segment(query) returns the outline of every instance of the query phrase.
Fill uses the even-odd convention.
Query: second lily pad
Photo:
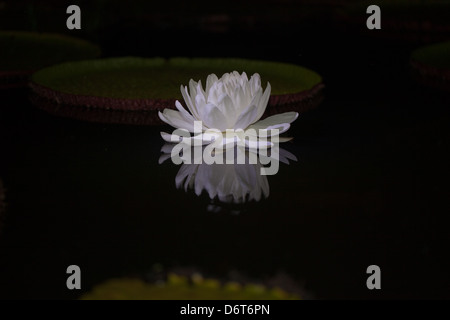
[[[55,34],[11,31],[0,31],[0,87],[14,87],[26,85],[27,81],[27,77],[37,70],[56,64],[64,62],[94,58],[100,56],[100,48],[92,43],[76,38],[64,35]]]
[[[262,79],[263,87],[270,81],[272,88],[272,95],[268,105],[276,106],[292,102],[299,102],[316,94],[322,87],[322,79],[318,74],[311,70],[295,65],[273,62],[239,59],[201,59],[175,58],[168,60],[157,58],[150,59],[131,57],[126,57],[66,63],[44,69],[36,73],[32,77],[31,87],[38,94],[55,102],[78,106],[83,106],[119,110],[157,110],[167,107],[174,107],[175,100],[182,100],[180,85],[187,85],[190,79],[199,80],[205,83],[207,75],[214,73],[220,76],[224,73],[235,71],[241,72],[245,71],[249,76],[254,73],[259,73]]]

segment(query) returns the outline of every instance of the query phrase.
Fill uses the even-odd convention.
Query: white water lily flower
[[[193,139],[201,139],[204,144],[215,140],[218,134],[223,133],[228,129],[241,130],[241,137],[246,135],[255,136],[263,130],[273,130],[266,133],[268,137],[280,134],[288,130],[292,122],[298,118],[298,112],[288,112],[272,116],[258,122],[263,115],[267,106],[271,90],[269,82],[264,93],[259,74],[255,73],[249,80],[245,71],[241,74],[235,71],[231,73],[225,73],[220,79],[214,74],[208,75],[206,83],[206,89],[204,90],[200,80],[198,83],[191,79],[189,83],[189,92],[187,86],[181,86],[181,91],[188,110],[183,107],[179,101],[175,103],[177,110],[167,109],[158,113],[161,120],[178,129],[183,129],[195,134]],[[172,135],[162,132],[163,139],[168,142],[180,141],[182,137]],[[201,135],[194,126],[194,121],[201,121]],[[280,142],[287,141],[280,138]],[[207,135],[203,133],[208,130]]]
[[[209,165],[203,162],[198,165],[194,158],[193,164],[183,164],[176,175],[175,182],[177,188],[187,191],[191,189],[199,197],[205,190],[211,200],[217,200],[220,202],[230,204],[240,204],[252,201],[259,201],[269,196],[269,184],[267,176],[259,174],[262,166],[261,160],[265,160],[264,163],[268,163],[267,159],[271,156],[263,155],[257,152],[258,160],[254,165],[249,162],[251,150],[240,148],[235,148],[234,158],[236,159],[242,156],[247,160],[242,164],[213,164]],[[296,156],[286,150],[279,148],[276,160],[289,165],[291,161],[297,161]],[[159,160],[160,164],[170,158],[174,145],[167,143],[161,149],[162,154]]]

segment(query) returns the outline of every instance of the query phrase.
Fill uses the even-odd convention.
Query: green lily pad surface
[[[0,85],[6,86],[11,85],[17,85],[26,83],[26,78],[34,71],[56,64],[68,61],[90,59],[100,56],[100,51],[99,47],[86,41],[64,35],[26,32],[10,31],[0,31]]]
[[[202,59],[174,58],[167,60],[160,58],[153,58],[149,59],[132,57],[125,57],[65,63],[44,69],[33,75],[31,86],[36,93],[56,102],[74,105],[121,110],[154,110],[166,107],[174,107],[174,100],[182,100],[180,85],[187,85],[190,79],[201,80],[205,85],[207,75],[214,73],[220,77],[224,73],[235,71],[241,72],[245,71],[249,76],[256,72],[261,75],[263,87],[270,81],[272,88],[272,95],[270,104],[274,105],[301,100],[318,90],[321,85],[322,79],[318,74],[310,70],[299,66],[275,62],[270,62],[239,59]]]
[[[294,294],[290,294],[278,288],[267,288],[263,286],[251,284],[243,285],[232,282],[222,284],[218,281],[213,279],[194,278],[192,279],[174,274],[169,274],[167,282],[159,284],[149,284],[139,279],[133,278],[113,279],[95,287],[91,292],[86,294],[81,297],[82,300],[300,300],[299,296]]]
[[[414,72],[413,73],[418,81],[425,85],[435,87],[446,91],[450,91],[450,41],[449,41],[423,47],[415,50],[411,55],[411,64]]]

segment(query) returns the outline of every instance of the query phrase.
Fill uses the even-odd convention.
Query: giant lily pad
[[[190,79],[199,80],[205,83],[207,75],[215,72],[219,77],[224,73],[233,71],[246,72],[250,75],[257,72],[261,75],[263,83],[270,82],[272,87],[272,95],[268,105],[273,107],[311,99],[322,88],[321,77],[313,71],[299,66],[282,63],[239,59],[201,59],[175,58],[168,60],[157,58],[150,59],[131,57],[125,57],[74,62],[70,62],[47,68],[35,73],[32,77],[31,87],[39,95],[60,104],[118,110],[160,110],[166,107],[174,108],[175,100],[182,100],[180,85],[187,85]]]
[[[56,64],[68,61],[80,60],[94,58],[100,56],[100,49],[95,45],[83,40],[63,35],[53,34],[7,31],[0,31],[0,87],[22,86],[26,84],[28,76],[37,70]]]
[[[411,56],[411,64],[413,68],[415,78],[421,83],[425,85],[434,87],[445,90],[450,92],[450,41],[419,48],[414,51]]]

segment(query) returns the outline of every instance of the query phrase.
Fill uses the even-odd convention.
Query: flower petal
[[[190,95],[189,95],[187,86],[185,86],[185,87],[181,85],[180,90],[184,100],[188,108],[191,113],[196,119],[200,119],[199,116],[199,114],[193,101]],[[194,96],[193,96],[194,98],[196,97]]]
[[[186,192],[193,183],[193,180],[195,180],[195,176],[198,168],[200,166],[196,165],[188,164],[183,164],[176,175],[175,182],[177,189],[181,189],[184,181],[184,188]]]
[[[271,86],[269,82],[268,81],[266,89],[264,92],[264,93],[259,101],[258,109],[258,113],[256,118],[255,121],[259,120],[263,115],[267,107],[271,91]]]
[[[204,133],[189,137],[177,135],[178,134],[171,134],[164,132],[160,132],[161,136],[163,140],[169,143],[184,143],[191,146],[197,146],[209,144],[215,140],[216,138],[217,140],[217,135],[216,135],[212,133]]]
[[[179,136],[180,135],[171,134],[164,132],[160,132],[160,134],[164,141],[168,142],[169,143],[176,143],[181,142],[183,137]]]
[[[272,126],[285,123],[289,124],[296,120],[298,116],[298,112],[285,112],[287,113],[277,114],[269,117],[264,119],[264,120],[259,121],[248,128],[257,129],[264,129],[269,127]]]
[[[277,142],[282,143],[287,142],[292,140],[294,138],[292,137],[279,137],[278,139],[280,140]]]
[[[184,119],[189,121],[190,122],[194,122],[195,120],[193,116],[188,112],[187,112],[178,100],[176,100],[175,105],[178,110],[181,114]]]
[[[261,82],[260,75],[257,73],[255,73],[255,74],[251,76],[249,83],[250,83],[251,94],[253,95],[259,89],[257,88],[261,88]]]
[[[162,164],[163,163],[170,158],[171,158],[171,154],[169,153],[165,153],[161,154],[158,160],[158,164]]]
[[[189,84],[189,89],[190,95],[193,99],[197,94],[197,82],[192,79],[190,79]]]
[[[160,119],[166,123],[176,128],[188,130],[190,132],[194,132],[194,122],[184,118],[182,114],[178,111],[177,111],[170,109],[164,109],[163,113],[159,112],[158,113]]]
[[[205,127],[212,129],[216,129],[220,131],[224,131],[227,129],[228,125],[228,119],[226,115],[219,107],[213,104],[209,103],[205,105],[205,106],[202,110],[201,117],[204,123]]]
[[[175,145],[176,144],[170,143],[166,143],[162,146],[160,151],[163,153],[168,154],[170,155]],[[167,133],[163,132],[161,132],[161,135],[166,134],[167,136]]]
[[[234,98],[233,99],[234,105],[236,109],[237,114],[240,114],[251,105],[252,98],[251,95],[247,95],[245,92],[244,86],[241,86],[235,90]]]
[[[209,92],[214,83],[216,83],[218,81],[218,77],[214,74],[209,74],[211,75],[208,75],[206,83],[206,94],[209,95]]]
[[[289,164],[289,160],[295,161],[297,162],[298,160],[296,156],[290,152],[282,148],[279,148],[279,157],[280,161],[285,162],[283,163]]]
[[[234,129],[242,129],[244,130],[251,124],[255,121],[258,111],[259,111],[257,106],[255,105],[251,105],[251,106],[244,110],[239,116],[234,126]]]
[[[283,133],[287,131],[290,127],[290,124],[288,123],[280,123],[282,124],[277,124],[263,129],[259,129],[258,132],[258,136],[264,136],[262,135],[269,137],[278,136]]]
[[[201,82],[201,80],[199,80],[199,82],[197,84],[197,95],[201,93],[206,101],[207,98],[206,93],[203,89]]]

